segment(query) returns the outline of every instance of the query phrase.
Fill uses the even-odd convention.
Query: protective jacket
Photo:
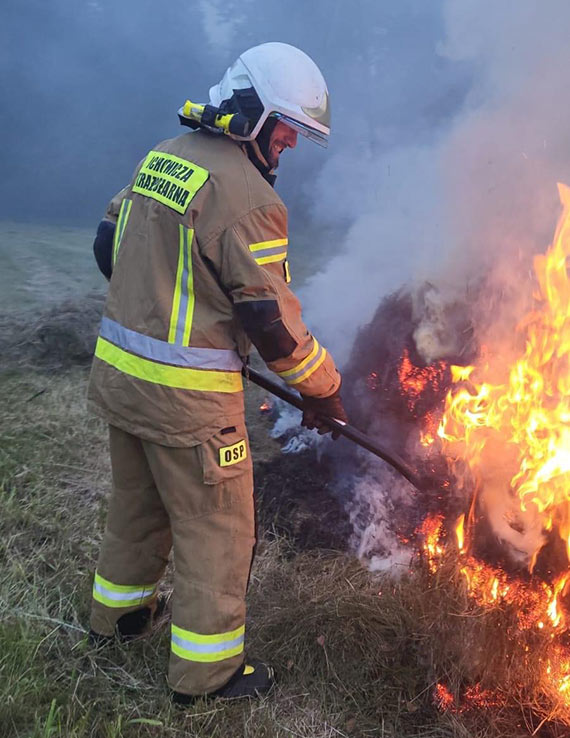
[[[326,398],[337,390],[341,380],[331,357],[304,326],[299,302],[289,288],[287,210],[277,194],[256,169],[236,142],[198,130],[158,144],[139,165],[130,184],[110,202],[105,218],[116,224],[113,248],[113,271],[92,370],[89,392],[90,406],[109,423],[143,439],[168,446],[187,447],[202,443],[222,426],[238,422],[244,411],[241,369],[253,342],[268,366],[301,394]]]

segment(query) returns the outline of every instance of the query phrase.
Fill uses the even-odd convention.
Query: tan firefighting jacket
[[[233,140],[203,132],[190,132],[157,145],[136,169],[132,182],[111,201],[105,217],[116,223],[113,251],[113,270],[93,364],[89,388],[89,405],[109,423],[150,441],[172,446],[188,446],[203,442],[221,427],[241,419],[244,409],[241,369],[253,341],[270,369],[302,394],[325,398],[337,390],[341,380],[331,357],[304,326],[299,302],[289,288],[287,212],[281,200]]]

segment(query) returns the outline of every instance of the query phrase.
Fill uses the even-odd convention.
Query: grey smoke
[[[4,176],[0,179],[0,216],[11,220],[69,222],[95,225],[110,197],[128,181],[137,162],[155,142],[180,133],[176,111],[186,97],[205,101],[209,88],[243,49],[273,39],[295,44],[311,55],[323,70],[331,91],[334,136],[328,152],[304,141],[283,160],[277,186],[291,210],[291,227],[298,230],[311,216],[324,225],[336,214],[338,202],[362,192],[359,179],[367,165],[361,157],[350,160],[350,168],[337,183],[335,202],[322,204],[314,189],[321,166],[356,145],[378,152],[417,141],[428,141],[460,103],[469,86],[466,66],[436,54],[436,47],[443,37],[442,2],[361,0],[357,3],[328,0],[282,2],[278,0],[173,0],[164,4],[149,0],[3,0],[0,30],[0,85],[4,94],[0,114]],[[341,242],[340,238],[326,245],[328,254],[339,250]],[[360,215],[360,208],[347,214],[351,219]]]
[[[404,147],[375,150],[355,143],[328,159],[320,173],[315,202],[321,213],[335,208],[351,222],[341,250],[309,283],[302,295],[307,312],[325,343],[344,361],[357,328],[368,321],[382,296],[407,282],[412,285],[428,277],[453,297],[492,268],[496,289],[510,298],[492,308],[504,311],[510,330],[530,291],[530,255],[547,247],[554,227],[558,206],[556,181],[570,179],[569,77],[570,49],[566,37],[570,22],[570,6],[563,0],[540,3],[530,0],[470,0],[459,3],[449,0],[442,5],[445,35],[433,49],[443,62],[461,65],[472,81],[462,105],[432,132],[432,139]],[[339,205],[337,181],[347,178],[351,166],[359,172],[346,207],[345,188]]]
[[[446,307],[458,300],[472,300],[477,287],[485,286],[472,306],[479,338],[500,355],[507,368],[521,341],[514,327],[530,306],[533,291],[532,254],[545,250],[552,236],[559,208],[556,181],[570,181],[570,102],[568,74],[570,55],[566,32],[570,26],[570,6],[561,0],[551,2],[474,0],[459,3],[449,0],[442,5],[445,35],[434,51],[448,62],[463,65],[473,81],[460,107],[434,130],[430,139],[403,146],[377,149],[354,140],[327,161],[320,174],[315,200],[321,212],[334,209],[350,223],[341,249],[301,292],[307,315],[326,345],[341,362],[347,360],[357,328],[368,323],[382,298],[405,284],[414,294],[426,279],[433,283],[429,304],[416,299],[425,314],[415,334],[416,346],[427,362],[446,354],[453,332],[446,323]],[[518,563],[527,564],[544,539],[542,516],[533,508],[524,512],[509,493],[510,479],[517,467],[517,459],[505,464],[505,446],[490,442],[483,469],[481,504],[495,533]],[[371,468],[369,477],[358,481],[348,504],[355,527],[355,549],[377,567],[390,566],[394,549],[386,513],[393,501],[393,484]],[[358,185],[339,201],[336,183],[345,180],[358,161]]]

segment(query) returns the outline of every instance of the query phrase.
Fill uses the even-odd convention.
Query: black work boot
[[[265,663],[251,658],[248,663],[242,664],[225,685],[213,692],[202,695],[190,695],[177,692],[172,693],[173,702],[179,705],[189,705],[201,697],[233,699],[247,697],[258,697],[268,693],[275,683],[273,668]]]
[[[146,606],[125,614],[118,619],[115,630],[115,635],[109,636],[99,634],[91,629],[88,635],[88,643],[97,648],[101,648],[112,644],[115,640],[115,636],[122,642],[127,642],[143,636],[149,633],[157,619],[164,613],[167,603],[167,598],[161,595],[157,598],[155,610],[153,614],[150,607]]]

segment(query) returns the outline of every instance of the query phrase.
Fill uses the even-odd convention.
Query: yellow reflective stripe
[[[140,357],[125,351],[99,336],[96,346],[95,353],[96,357],[120,371],[136,378],[156,384],[180,389],[229,393],[242,391],[243,387],[241,373],[187,368],[167,365]]]
[[[169,328],[168,342],[184,346],[189,346],[195,302],[195,297],[193,283],[192,244],[194,230],[186,228],[183,224],[179,224],[179,253],[172,309]]]
[[[290,272],[289,263],[287,259],[286,259],[284,263],[284,266],[285,280],[288,285],[291,281],[291,276]]]
[[[116,584],[104,578],[96,571],[95,574],[95,581],[99,583],[109,590],[120,593],[130,593],[137,592],[143,589],[155,588],[156,584],[133,585],[122,585]]]
[[[204,635],[185,630],[172,624],[171,629],[171,648],[173,653],[183,659],[196,662],[207,663],[222,661],[242,653],[244,649],[244,639],[245,625],[235,630],[225,633],[209,635]]]
[[[121,216],[124,206],[124,200],[119,212],[119,217],[115,226],[113,241],[113,246],[112,263],[114,267],[114,263],[115,265],[118,250],[119,236],[120,230],[119,225]]]
[[[183,648],[174,642],[171,642],[171,648],[172,652],[181,658],[186,660],[203,663],[211,663],[227,659],[240,654],[244,651],[244,645],[242,644],[234,647],[217,653],[202,653]]]
[[[184,240],[182,226],[180,226],[179,237],[179,252],[177,270],[171,315],[168,338],[168,343],[175,343],[178,320],[182,283],[182,277],[184,270]]]
[[[293,368],[282,372],[277,372],[278,375],[285,379],[298,372],[302,370],[316,355],[319,349],[319,345],[317,340],[313,338],[314,345],[312,350],[309,355]]]
[[[322,354],[315,363],[311,366],[300,376],[293,379],[288,380],[288,384],[294,385],[307,379],[321,366],[325,359],[327,354],[326,349],[322,348]]]
[[[277,239],[250,244],[249,247],[250,251],[253,252],[269,248],[281,246],[288,244],[288,238],[280,238],[282,239]]]
[[[187,256],[187,270],[186,291],[187,303],[184,318],[184,327],[182,337],[182,346],[189,346],[195,302],[195,297],[193,283],[192,244],[194,229],[188,229],[181,225],[180,228],[184,232],[184,236]]]
[[[154,590],[145,596],[141,596],[136,598],[124,599],[117,599],[111,598],[101,593],[94,588],[93,591],[93,599],[108,607],[114,608],[137,607],[147,604],[153,600],[155,596]]]
[[[114,234],[113,253],[113,257],[112,261],[114,266],[116,261],[120,245],[125,228],[129,217],[132,204],[132,200],[125,198],[122,203],[116,225]]]
[[[255,258],[256,263],[260,265],[281,261],[286,258],[288,252],[280,253],[268,256],[263,257]]]
[[[327,354],[325,348],[319,345],[316,339],[313,339],[314,343],[313,349],[305,359],[293,368],[283,372],[277,372],[289,385],[295,385],[307,379],[321,366],[325,359]]]
[[[93,586],[93,598],[100,603],[113,608],[138,607],[149,602],[155,597],[156,591],[156,584],[134,585],[119,585],[111,582],[103,578],[96,571]]]
[[[192,642],[205,644],[220,643],[235,639],[245,633],[245,624],[231,631],[223,633],[207,635],[200,634],[182,628],[173,624],[172,623],[171,628],[172,633]]]

